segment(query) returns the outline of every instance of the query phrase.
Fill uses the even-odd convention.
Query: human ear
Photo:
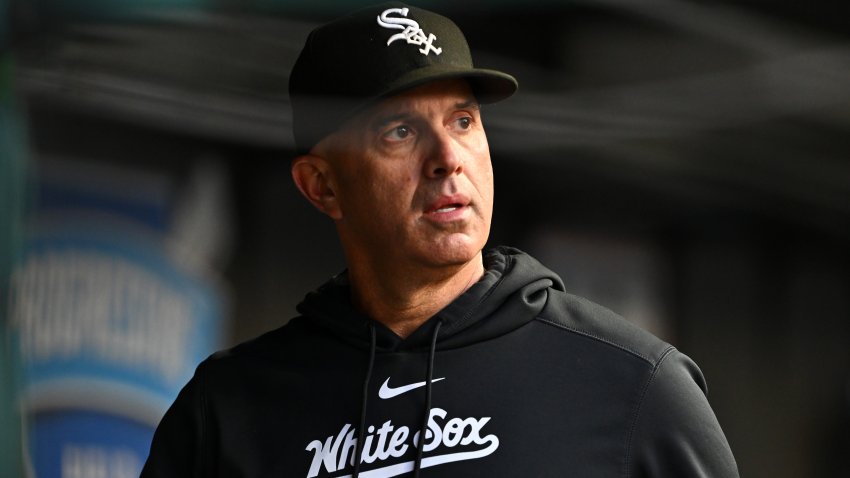
[[[320,211],[336,220],[342,219],[342,214],[335,191],[330,166],[325,159],[311,154],[307,154],[298,157],[293,160],[291,171],[294,182],[304,197]]]

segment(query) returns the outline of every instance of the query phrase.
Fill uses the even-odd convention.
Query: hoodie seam
[[[632,453],[633,443],[641,413],[650,387],[654,382],[660,368],[665,360],[676,348],[670,345],[664,352],[653,368],[640,393],[638,401],[632,414],[631,423],[627,437],[625,449],[624,465],[624,477],[628,478],[632,475],[630,466],[633,455]]]
[[[606,344],[626,352],[639,358],[651,365],[655,366],[655,362],[645,355],[627,346],[602,337],[598,335],[582,330],[538,316],[537,319],[546,324],[581,335]]]

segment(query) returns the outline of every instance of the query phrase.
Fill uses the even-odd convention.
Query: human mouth
[[[441,197],[430,204],[426,211],[426,216],[439,221],[451,221],[463,218],[466,212],[469,208],[470,202],[468,198],[459,195]]]

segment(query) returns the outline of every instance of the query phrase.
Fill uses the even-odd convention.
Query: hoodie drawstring
[[[430,416],[432,389],[433,370],[434,366],[436,346],[438,335],[442,322],[443,321],[437,320],[432,337],[427,367],[425,392],[426,392],[425,406],[417,449],[417,454],[414,466],[414,478],[418,478],[420,474],[426,438],[427,427]]]
[[[369,323],[370,333],[370,352],[368,365],[362,393],[360,421],[358,431],[358,437],[356,441],[354,457],[355,466],[352,478],[358,478],[359,476],[361,461],[362,447],[365,437],[365,427],[369,387],[375,359],[376,351],[376,332],[374,324]]]

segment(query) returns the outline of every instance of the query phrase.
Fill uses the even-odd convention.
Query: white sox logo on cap
[[[395,41],[403,39],[409,44],[418,45],[425,45],[418,51],[427,56],[432,51],[437,55],[442,54],[442,48],[433,47],[432,43],[436,40],[436,36],[432,33],[427,36],[416,21],[411,19],[392,16],[389,15],[396,13],[403,17],[407,17],[409,10],[408,8],[391,8],[382,12],[377,18],[377,23],[382,27],[389,29],[394,29],[403,30],[402,32],[392,35],[387,42],[387,46]]]

